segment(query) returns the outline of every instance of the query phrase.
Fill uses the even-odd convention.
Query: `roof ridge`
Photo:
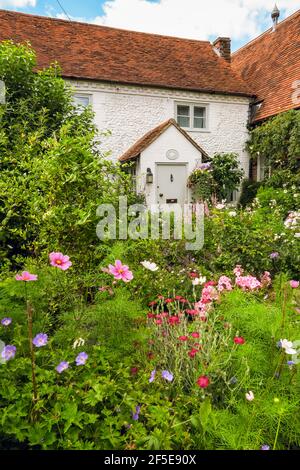
[[[250,41],[232,53],[231,56],[233,56],[251,45],[272,31],[272,27],[270,27],[255,38],[254,38]],[[281,25],[287,21],[290,21],[293,17],[298,15],[299,13],[300,15],[300,9],[298,9],[298,10],[284,19],[278,23],[276,29],[280,27],[281,27]]]
[[[0,13],[3,12],[15,15],[19,15],[21,16],[38,18],[43,20],[47,20],[57,22],[61,22],[71,24],[75,23],[76,24],[84,25],[89,27],[102,28],[108,30],[108,29],[116,31],[122,31],[141,35],[152,36],[156,36],[164,38],[193,42],[211,44],[210,40],[191,39],[182,37],[165,35],[157,33],[150,33],[146,32],[120,28],[92,23],[81,21],[74,20],[70,20],[48,16],[39,15],[35,14],[20,12],[13,11],[0,8]]]

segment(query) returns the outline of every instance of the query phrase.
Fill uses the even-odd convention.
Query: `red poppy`
[[[204,289],[206,287],[218,285],[217,284],[215,281],[208,281],[208,282],[204,284]]]
[[[136,367],[132,367],[131,370],[131,375],[136,375],[138,372],[138,368]]]
[[[165,303],[172,303],[173,301],[174,300],[170,298],[166,298],[168,299],[165,299]]]
[[[199,312],[197,310],[193,309],[187,309],[186,312],[187,314],[192,315],[197,315]]]
[[[188,353],[188,355],[192,358],[196,357],[195,356],[199,351],[198,349],[192,348]]]
[[[244,344],[245,343],[245,339],[242,337],[235,337],[234,339],[234,343],[240,345]]]
[[[210,381],[208,377],[206,376],[200,376],[197,381],[197,385],[201,388],[206,388],[210,385]]]
[[[162,324],[162,320],[160,319],[159,319],[154,322],[158,325],[161,325]]]
[[[150,308],[152,306],[154,306],[158,303],[155,301],[153,301],[149,303]]]
[[[178,316],[171,316],[168,320],[169,324],[173,325],[181,323],[180,322],[180,320]]]
[[[175,300],[181,300],[182,297],[180,296],[175,296]]]
[[[183,303],[188,303],[188,300],[183,298],[181,298],[180,302]]]
[[[147,314],[147,316],[150,320],[151,319],[156,317],[156,315],[150,312]]]
[[[192,334],[191,332],[191,336],[194,338],[199,338],[200,336],[201,335],[197,332],[193,332]]]
[[[160,295],[158,297],[159,300],[164,300],[164,296]]]
[[[188,340],[188,336],[180,336],[178,339],[181,341],[187,341]]]

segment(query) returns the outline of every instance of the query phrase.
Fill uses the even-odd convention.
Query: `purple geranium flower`
[[[296,364],[294,361],[290,360],[286,362],[288,363],[287,364],[290,366],[292,366]]]
[[[270,450],[270,446],[266,445],[262,445],[261,448],[261,450],[267,451],[265,450]]]
[[[135,412],[132,413],[132,419],[136,421],[140,420],[139,419],[139,416],[141,408],[140,406],[136,406]]]
[[[163,378],[168,381],[171,382],[173,381],[173,374],[166,370],[165,370],[163,371],[162,372],[162,378]]]
[[[1,356],[5,361],[8,361],[14,358],[16,353],[16,347],[12,345],[7,345],[7,347],[6,345],[2,351]]]
[[[279,253],[277,252],[273,252],[270,254],[270,258],[273,259],[275,259],[279,257]]]
[[[48,338],[47,334],[39,333],[40,334],[36,335],[32,342],[33,342],[34,345],[39,348],[39,347],[43,347],[43,346],[47,345],[48,339]]]
[[[65,370],[69,368],[69,362],[63,361],[56,367],[56,371],[60,374]]]
[[[156,373],[156,370],[153,370],[151,373],[150,380],[149,378],[149,383],[152,383],[154,381]]]
[[[77,366],[84,365],[85,365],[88,358],[88,354],[84,352],[82,352],[78,354],[78,357],[77,355],[75,362],[76,360],[76,364]]]
[[[12,319],[8,317],[6,317],[1,320],[1,324],[4,326],[8,326],[12,323]]]

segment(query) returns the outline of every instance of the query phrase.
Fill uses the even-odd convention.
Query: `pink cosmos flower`
[[[23,281],[28,282],[33,281],[37,281],[38,277],[37,275],[31,274],[29,272],[25,271],[20,275],[16,275],[15,279],[18,281]]]
[[[300,284],[299,281],[293,280],[291,280],[290,283],[291,288],[296,289],[298,288]]]
[[[53,252],[49,254],[50,264],[51,266],[56,267],[64,271],[68,269],[72,266],[72,262],[69,260],[69,256],[63,255],[62,253],[58,252]]]
[[[133,275],[128,266],[126,265],[122,265],[122,263],[120,260],[116,260],[114,267],[113,265],[109,265],[109,273],[114,276],[115,280],[122,280],[125,282],[129,282],[133,279]]]

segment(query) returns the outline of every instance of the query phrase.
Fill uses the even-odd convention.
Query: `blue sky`
[[[218,36],[230,36],[232,40],[233,51],[271,26],[270,14],[276,0],[138,0],[59,0],[67,13],[72,19],[121,28],[196,39],[213,40]],[[67,18],[56,0],[0,0],[0,8],[61,18]],[[300,0],[278,0],[277,4],[281,12],[281,20],[293,13],[300,8]]]

